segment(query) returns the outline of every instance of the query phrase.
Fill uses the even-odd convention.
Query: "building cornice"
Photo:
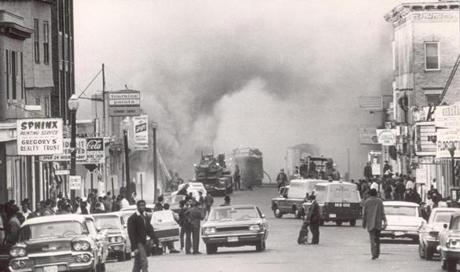
[[[0,10],[0,33],[7,36],[15,39],[24,40],[31,37],[33,30],[24,26],[24,18],[17,15],[8,11]]]
[[[412,12],[431,11],[450,11],[459,9],[459,1],[443,1],[439,2],[431,2],[409,3],[404,3],[399,5],[394,8],[384,16],[385,20],[390,23],[397,24],[402,21],[404,21],[408,14]]]

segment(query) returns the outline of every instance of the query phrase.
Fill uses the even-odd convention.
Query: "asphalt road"
[[[276,195],[275,188],[258,188],[253,191],[237,192],[232,195],[232,202],[236,204],[256,204],[262,209],[268,220],[270,227],[270,233],[267,243],[267,250],[263,252],[255,252],[255,247],[229,248],[220,248],[217,254],[209,256],[205,254],[200,255],[170,254],[149,257],[149,271],[185,272],[189,271],[232,272],[247,271],[256,272],[285,271],[293,272],[298,271],[390,271],[441,271],[439,260],[429,261],[421,260],[418,256],[418,245],[408,241],[388,241],[381,246],[381,257],[377,260],[371,260],[370,251],[367,232],[360,227],[360,221],[356,227],[344,226],[339,227],[332,224],[327,224],[320,228],[320,244],[316,246],[310,245],[302,246],[296,245],[296,238],[302,222],[292,216],[285,216],[281,219],[276,219],[270,209],[270,199]],[[124,262],[111,262],[107,264],[107,271],[131,271],[133,260]],[[223,202],[223,198],[215,198],[215,204],[217,205]],[[204,246],[202,242],[200,252],[205,252]]]

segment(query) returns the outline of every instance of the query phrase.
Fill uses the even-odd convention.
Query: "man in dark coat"
[[[364,176],[368,182],[371,178],[372,179],[373,176],[371,164],[370,162],[367,162],[365,167],[364,168]]]
[[[281,169],[279,174],[277,176],[276,180],[278,184],[278,190],[282,187],[288,185],[288,180],[287,176],[284,171],[284,169]]]
[[[381,230],[385,228],[387,223],[385,214],[384,210],[383,201],[377,197],[377,192],[375,189],[371,189],[369,198],[364,202],[363,209],[363,221],[362,226],[368,230],[370,238],[372,261],[378,258],[380,254],[380,234]]]
[[[185,244],[186,250],[186,255],[191,253],[192,242],[193,244],[193,254],[201,254],[199,251],[200,227],[201,220],[205,219],[203,215],[203,210],[201,209],[196,201],[192,201],[191,206],[185,213],[186,221],[186,246]]]
[[[312,193],[309,198],[311,202],[311,205],[308,212],[306,220],[308,225],[309,225],[312,236],[311,244],[318,244],[319,242],[319,238],[320,234],[319,229],[321,222],[321,217],[318,203],[316,200],[316,196]]]
[[[240,178],[241,180],[240,171],[238,164],[235,164],[234,169],[233,179],[234,183],[234,190],[236,191],[241,189],[241,183]]]
[[[153,226],[151,225],[147,216],[145,213],[146,206],[146,202],[143,200],[139,200],[137,203],[137,210],[134,214],[129,217],[127,226],[129,238],[131,243],[131,249],[135,256],[134,264],[132,272],[142,271],[143,272],[147,272],[148,270],[147,249],[148,251],[147,242],[147,235],[151,238],[154,243],[158,244],[158,241],[154,233]]]

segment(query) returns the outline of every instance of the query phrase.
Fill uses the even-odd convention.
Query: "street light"
[[[125,160],[125,164],[126,170],[125,168],[126,190],[126,199],[131,200],[131,196],[130,175],[129,154],[128,135],[128,131],[130,123],[128,119],[127,118],[123,120],[123,138],[124,146]]]
[[[71,134],[70,151],[71,149],[70,160],[70,176],[75,176],[76,174],[76,113],[78,109],[79,105],[79,99],[77,95],[73,94],[68,101],[68,107],[70,111]],[[75,190],[71,189],[71,199],[74,200],[75,198]]]
[[[455,186],[455,162],[454,158],[456,149],[455,143],[454,142],[450,142],[448,148],[448,150],[451,156],[451,168],[452,182],[452,186]]]

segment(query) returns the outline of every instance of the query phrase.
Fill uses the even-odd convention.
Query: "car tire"
[[[276,208],[272,211],[274,211],[274,216],[277,218],[282,218],[283,214],[281,212],[279,208]]]
[[[425,259],[425,250],[421,244],[419,242],[418,253],[419,251],[419,256],[421,259]]]
[[[352,227],[356,226],[356,219],[351,220],[349,222],[351,227],[352,225]]]
[[[338,220],[337,219],[336,224],[337,226],[341,226],[342,225],[342,221]]]
[[[260,241],[256,244],[256,251],[260,252],[265,250],[266,248],[266,244],[264,240]]]
[[[455,271],[456,271],[457,263],[457,259],[449,258],[448,259],[447,258],[445,262],[446,264],[446,269],[448,272]]]
[[[217,249],[218,249],[216,245],[208,245],[207,243],[206,248],[206,253],[209,255],[217,253]]]

